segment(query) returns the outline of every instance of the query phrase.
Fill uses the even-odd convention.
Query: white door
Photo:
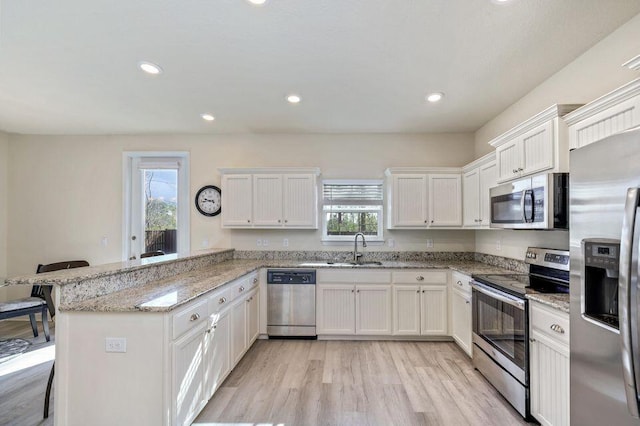
[[[204,368],[203,364],[204,338],[206,323],[203,322],[173,344],[172,352],[173,362],[172,398],[176,420],[176,424],[181,425],[190,424],[205,403],[204,388]]]
[[[231,369],[230,362],[230,317],[229,310],[225,310],[212,316],[210,326],[206,335],[205,348],[205,377],[206,389],[205,396],[208,400],[218,388]]]
[[[309,174],[293,174],[289,175],[283,175],[283,193],[284,205],[283,209],[284,227],[313,228],[317,228],[317,193],[316,176]]]
[[[522,166],[521,162],[522,156],[522,145],[519,143],[520,139],[515,139],[496,148],[496,159],[498,170],[498,182],[504,182],[519,177],[521,172]]]
[[[447,335],[448,328],[447,325],[447,285],[421,286],[421,335]]]
[[[232,174],[222,176],[222,186],[221,190],[222,204],[222,227],[252,227],[252,176],[248,174]]]
[[[247,312],[246,310],[247,318],[247,347],[249,347],[254,343],[258,336],[259,332],[259,297],[258,288],[255,289],[247,295]]]
[[[460,175],[454,174],[430,174],[428,178],[429,182],[429,226],[451,226],[453,227],[462,225],[462,188]]]
[[[247,338],[246,312],[247,306],[246,298],[239,296],[232,306],[231,309],[231,355],[232,365],[236,365],[242,357],[245,351],[248,339]]]
[[[522,152],[523,158],[522,162],[523,166],[523,174],[529,174],[553,168],[554,164],[554,119],[533,129],[522,136],[521,135]]]
[[[317,298],[317,334],[355,335],[355,286],[352,284],[323,284],[316,286]]]
[[[471,356],[472,319],[471,312],[471,296],[461,291],[454,287],[451,294],[451,310],[452,308],[451,318],[452,336],[458,345],[470,356]]]
[[[282,215],[283,211],[282,180],[282,176],[275,174],[255,174],[253,178],[253,222],[255,226],[272,227],[281,227],[283,223]]]
[[[123,229],[123,260],[138,260],[142,254],[148,252],[161,252],[165,254],[182,253],[190,250],[189,239],[189,163],[188,153],[125,153],[125,187],[123,204],[126,220]],[[106,236],[102,244],[109,244]]]
[[[569,387],[570,379],[569,350],[556,342],[533,329],[531,335],[532,341],[530,345],[531,356],[530,365],[531,405],[531,413],[542,425],[551,426],[570,425],[569,415],[570,407],[569,399],[570,393]]]
[[[491,188],[497,185],[497,167],[496,162],[491,162],[491,163],[480,166],[479,171],[479,212],[480,214],[479,218],[481,226],[488,227],[490,224],[490,210],[491,206],[490,197],[490,188]]]
[[[479,167],[464,174],[463,179],[463,225],[466,227],[475,227],[480,225],[480,195],[479,193],[480,177]]]
[[[408,174],[404,175],[394,175],[392,178],[392,226],[397,227],[426,227],[427,223],[427,179],[426,175],[420,174]]]
[[[393,335],[420,335],[420,287],[411,285],[394,285],[393,290],[393,311],[394,315],[393,326]]]
[[[358,284],[356,287],[356,334],[367,335],[390,335],[392,331],[391,320],[391,285],[364,285]]]

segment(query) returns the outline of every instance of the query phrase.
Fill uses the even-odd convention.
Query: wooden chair
[[[45,298],[44,289],[42,286],[33,286],[30,297],[13,300],[6,302],[0,302],[0,320],[28,315],[29,317],[34,336],[38,338],[38,332],[36,318],[36,314],[40,313],[42,318],[43,328],[45,336],[47,342],[50,341],[50,336],[48,323],[47,308],[48,304]]]
[[[165,255],[164,251],[160,250],[155,251],[147,252],[141,254],[140,257],[141,259],[144,258],[159,256]]]
[[[41,264],[38,265],[36,273],[43,273],[89,266],[89,263],[83,260],[77,260],[75,261],[71,261],[59,262],[45,265]],[[54,360],[50,373],[46,390],[44,406],[44,418],[48,418],[49,412],[50,395],[53,382],[54,374],[55,362]],[[44,295],[46,302],[46,307],[48,307],[52,320],[55,316],[55,307],[51,295],[51,286],[42,286]]]

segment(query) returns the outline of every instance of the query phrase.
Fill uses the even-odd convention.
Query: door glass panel
[[[144,252],[150,252],[161,251],[168,254],[177,252],[178,197],[178,169],[142,169],[144,192]]]

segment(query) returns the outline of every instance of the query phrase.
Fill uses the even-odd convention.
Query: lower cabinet
[[[204,378],[203,352],[204,353],[206,323],[202,323],[174,342],[172,361],[173,366],[172,389],[172,398],[177,425],[191,424],[199,412],[203,407],[205,402],[203,376]]]
[[[204,369],[205,379],[205,397],[207,400],[211,398],[231,369],[230,354],[230,311],[226,310],[222,312],[214,314],[210,317],[210,324],[208,329],[206,330],[204,351],[205,357]]]
[[[451,335],[455,342],[471,357],[472,355],[472,309],[471,300],[472,296],[470,283],[472,278],[463,274],[456,272],[452,272],[451,297]]]
[[[355,285],[355,301],[356,307],[355,311],[356,315],[355,328],[356,334],[365,335],[387,335],[391,334],[391,285]]]
[[[231,359],[234,365],[241,359],[245,351],[248,339],[247,336],[247,323],[246,319],[247,315],[247,304],[245,298],[240,298],[234,302],[231,308]]]
[[[531,414],[543,425],[551,426],[570,425],[569,414],[570,410],[569,385],[570,381],[569,358],[569,316],[565,313],[532,301],[530,305],[530,374]]]
[[[448,306],[447,299],[448,291],[447,287],[448,279],[447,271],[401,271],[393,273],[393,310],[394,314],[393,329],[393,335],[405,335],[444,336],[448,335]],[[413,284],[409,283],[421,283],[421,285]]]

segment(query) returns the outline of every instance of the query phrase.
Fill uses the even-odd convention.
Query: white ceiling
[[[639,0],[515,0],[503,6],[487,0],[269,0],[259,8],[243,0],[60,0],[0,0],[0,129],[15,133],[63,134],[291,132],[472,132],[640,11]],[[165,72],[157,77],[144,74],[136,66],[142,59],[160,64]],[[425,103],[424,96],[433,90],[447,93],[444,101],[436,105]],[[300,93],[304,100],[298,105],[289,105],[284,98],[290,92]],[[213,123],[204,122],[199,114],[210,111],[217,118]]]

